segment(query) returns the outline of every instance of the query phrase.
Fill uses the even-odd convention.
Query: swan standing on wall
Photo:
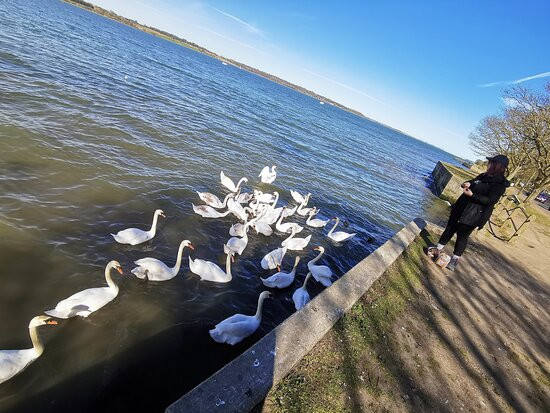
[[[271,295],[268,291],[264,291],[259,296],[256,314],[252,316],[248,316],[241,314],[236,314],[222,321],[215,326],[215,328],[209,331],[212,338],[219,343],[226,343],[231,345],[235,345],[247,337],[253,334],[258,328],[260,324],[262,316],[263,301]]]
[[[309,214],[308,218],[305,223],[309,226],[317,228],[321,228],[327,225],[330,220],[312,219],[320,210],[317,210],[315,207]]]
[[[231,211],[227,211],[223,213],[218,212],[218,211],[211,207],[207,205],[204,205],[196,206],[193,203],[192,206],[194,212],[200,215],[205,218],[219,218],[227,216]]]
[[[352,238],[357,234],[355,233],[348,233],[341,231],[333,232],[334,230],[338,225],[340,221],[338,217],[333,217],[335,218],[331,218],[336,220],[336,222],[333,227],[329,232],[327,235],[327,237],[336,242],[341,242],[346,241]]]
[[[183,250],[186,246],[193,250],[195,248],[189,240],[183,240],[180,244],[177,256],[177,260],[173,268],[168,267],[165,263],[157,259],[148,257],[140,259],[134,262],[138,266],[130,271],[140,279],[146,279],[152,281],[165,281],[174,278],[178,273],[180,269]]]
[[[312,236],[311,234],[305,238],[294,238],[296,231],[294,227],[293,227],[291,231],[291,235],[281,243],[282,246],[287,248],[289,250],[302,250],[308,245],[310,241]]]
[[[166,217],[163,211],[158,208],[155,212],[151,229],[149,231],[145,231],[135,228],[129,228],[121,231],[116,234],[111,234],[115,240],[117,242],[122,244],[137,245],[147,241],[151,239],[155,236],[156,232],[157,221],[159,216]]]
[[[223,186],[224,186],[232,192],[235,193],[239,190],[240,185],[244,182],[248,182],[248,179],[244,177],[239,180],[237,185],[235,185],[233,181],[229,178],[221,171],[220,174],[220,179]]]
[[[54,309],[45,311],[46,315],[64,319],[76,316],[87,317],[92,313],[103,307],[111,301],[118,295],[119,289],[112,279],[110,273],[111,269],[116,269],[122,275],[123,273],[121,265],[116,261],[113,260],[108,263],[105,269],[105,278],[109,287],[90,288],[79,292],[58,303]]]
[[[224,272],[219,266],[212,262],[199,259],[193,260],[189,255],[189,267],[192,272],[200,277],[202,281],[208,281],[222,283],[226,283],[232,281],[231,262],[234,253],[224,245],[224,251],[227,255],[226,262],[226,271]]]
[[[313,249],[321,252],[318,256],[312,260],[308,262],[307,266],[313,277],[325,287],[329,287],[332,283],[331,279],[332,275],[332,271],[328,266],[324,265],[314,265],[321,257],[324,253],[325,249],[321,246],[318,246]]]
[[[22,371],[30,364],[43,354],[44,348],[37,331],[37,327],[43,325],[56,325],[58,321],[50,320],[50,317],[41,315],[33,318],[30,322],[28,328],[33,347],[29,349],[17,350],[0,350],[0,384],[8,380]]]
[[[308,273],[302,286],[302,287],[298,288],[293,294],[292,298],[294,302],[296,310],[299,310],[305,306],[310,300],[310,296],[307,290],[306,285],[309,279],[310,279],[313,273],[309,272]]]
[[[216,195],[210,193],[204,192],[199,192],[197,191],[199,198],[209,206],[216,209],[221,209],[226,207],[229,198],[234,196],[233,192],[227,195],[224,199],[223,204]]]
[[[271,171],[270,171],[268,166],[265,166],[262,170],[258,177],[261,177],[261,182],[264,183],[271,184],[276,179],[277,175],[276,170],[276,165],[272,166]]]
[[[285,254],[286,254],[287,248],[277,248],[264,256],[261,261],[261,265],[263,269],[267,270],[268,269],[273,269],[278,268],[280,272],[280,267]]]
[[[269,277],[265,279],[264,278],[260,278],[264,285],[270,288],[277,288],[281,289],[289,286],[293,283],[295,276],[297,267],[301,258],[296,256],[294,265],[290,273],[280,272],[276,273]]]

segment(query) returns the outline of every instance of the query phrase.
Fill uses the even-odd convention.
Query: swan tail
[[[148,271],[147,270],[143,268],[138,266],[131,270],[131,274],[132,273],[138,278],[143,279],[147,279],[147,275]]]
[[[121,241],[118,237],[118,235],[116,234],[111,233],[110,235],[114,238],[115,241],[120,243]]]
[[[232,345],[234,345],[241,341],[236,337],[221,331],[220,331],[216,328],[215,328],[209,331],[209,333],[213,340],[219,343],[226,343]]]

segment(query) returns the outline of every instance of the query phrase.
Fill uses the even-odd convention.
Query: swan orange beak
[[[280,273],[281,269],[280,265],[277,265],[277,268]]]
[[[58,323],[58,322],[54,320],[49,320],[51,321],[47,321],[46,324],[51,325],[57,325]]]
[[[191,244],[188,245],[188,246],[191,250],[195,250],[194,246]]]
[[[122,267],[118,267],[116,268],[118,272],[122,275],[123,273]]]
[[[232,263],[236,262],[235,261],[235,259],[233,255],[232,254],[231,259]]]

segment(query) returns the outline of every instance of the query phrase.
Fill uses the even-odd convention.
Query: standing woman
[[[504,176],[509,163],[508,158],[504,155],[497,155],[493,157],[487,157],[488,162],[487,171],[471,180],[462,183],[463,193],[452,207],[448,223],[439,241],[438,245],[428,248],[428,253],[436,258],[456,232],[457,238],[453,255],[447,267],[451,272],[455,270],[459,259],[465,250],[469,236],[476,227],[481,229],[489,219],[492,213],[494,206],[505,192],[510,183]]]

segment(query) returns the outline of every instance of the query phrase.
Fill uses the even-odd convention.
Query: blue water
[[[191,203],[200,204],[196,190],[226,194],[218,179],[221,170],[234,179],[249,177],[245,190],[279,191],[282,205],[292,202],[289,191],[312,192],[311,204],[321,208],[320,217],[339,216],[357,236],[342,247],[331,244],[320,230],[303,230],[313,235],[312,245],[324,245],[328,252],[323,260],[339,277],[415,217],[430,214],[434,201],[426,180],[438,160],[457,163],[450,154],[370,120],[362,118],[230,65],[67,4],[53,0],[20,2],[1,0],[0,5],[0,258],[0,349],[29,347],[27,321],[78,290],[104,285],[103,268],[110,259],[118,259],[125,269],[117,299],[87,320],[70,320],[41,330],[47,351],[21,374],[0,387],[0,411],[35,409],[54,411],[78,404],[80,411],[111,410],[121,406],[140,406],[160,410],[260,338],[292,313],[291,292],[304,281],[305,263],[315,255],[310,249],[300,254],[303,258],[295,283],[266,303],[263,323],[255,335],[234,348],[211,342],[207,329],[234,312],[254,313],[258,294],[264,289],[258,277],[270,275],[259,266],[260,257],[278,245],[284,237],[278,233],[269,238],[251,233],[248,247],[233,267],[234,281],[223,285],[200,282],[188,269],[186,257],[178,277],[162,284],[144,283],[128,275],[134,260],[150,255],[173,264],[180,240],[189,239],[197,246],[193,256],[224,263],[223,244],[229,239],[228,228],[236,219],[204,220],[193,213]],[[117,246],[108,234],[130,226],[147,227],[156,208],[162,208],[169,218],[161,221],[157,238],[142,247]],[[257,177],[263,166],[277,164],[279,175],[273,185],[260,184]],[[323,287],[311,282],[310,292],[317,295]]]

